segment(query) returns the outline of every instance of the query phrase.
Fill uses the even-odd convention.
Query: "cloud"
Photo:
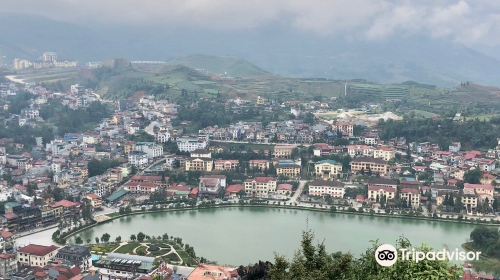
[[[201,30],[239,30],[243,31],[272,26],[278,23],[299,31],[325,36],[345,35],[372,40],[381,40],[394,36],[403,36],[415,34],[425,34],[439,38],[444,38],[470,45],[479,44],[500,45],[500,0],[421,0],[417,1],[407,0],[84,0],[2,0],[0,12],[14,12],[40,15],[59,20],[83,24],[138,25],[162,25],[174,28],[197,28]]]

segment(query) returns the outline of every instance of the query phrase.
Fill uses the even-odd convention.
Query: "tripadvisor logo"
[[[468,251],[470,252],[460,251],[457,249],[451,251],[444,249],[437,251],[420,251],[413,248],[400,248],[399,251],[391,244],[383,244],[378,247],[375,252],[375,259],[378,264],[385,267],[389,267],[395,264],[399,254],[401,260],[404,261],[411,260],[417,263],[424,260],[435,260],[442,261],[446,260],[451,261],[478,261],[481,252]]]

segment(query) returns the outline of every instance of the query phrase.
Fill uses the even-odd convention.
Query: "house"
[[[91,254],[89,248],[84,246],[74,245],[67,245],[59,250],[54,258],[63,260],[68,262],[79,268],[83,271],[88,271],[89,268],[92,267],[92,261]]]
[[[3,252],[12,250],[13,246],[14,248],[15,242],[14,233],[11,232],[5,229],[0,232],[0,250],[4,251]]]
[[[417,209],[420,205],[420,203],[421,195],[419,190],[414,188],[402,188],[400,191],[400,196],[401,200],[406,201],[407,205],[413,207],[411,208]]]
[[[309,183],[309,195],[312,196],[329,196],[333,198],[343,198],[345,194],[345,187],[343,183],[339,181],[316,180]]]
[[[168,197],[183,198],[187,198],[191,192],[191,188],[184,184],[175,184],[167,188],[166,192]]]
[[[57,253],[59,249],[59,247],[52,245],[48,246],[33,244],[31,244],[26,246],[22,247],[17,250],[17,260],[21,265],[28,266],[34,266],[43,267],[47,265],[49,261],[53,259]]]
[[[226,188],[225,197],[229,199],[234,199],[239,197],[239,195],[245,191],[245,186],[241,184],[233,184],[231,185],[230,185]]]
[[[219,266],[214,265],[200,264],[191,272],[187,278],[187,280],[239,280],[240,278],[236,268],[227,267]]]
[[[336,178],[338,178],[342,173],[342,164],[336,161],[332,160],[323,160],[316,163],[315,164],[315,173],[316,177],[319,177],[325,180]]]
[[[296,178],[300,177],[301,169],[301,165],[292,160],[279,160],[276,166],[276,173],[278,176],[280,175],[292,178]]]
[[[239,165],[239,160],[216,160],[214,164],[214,170],[219,171],[231,171],[236,170]]]
[[[293,194],[293,185],[289,184],[278,184],[277,187],[276,194],[283,199],[285,199],[289,197]]]
[[[329,145],[325,143],[318,143],[313,145],[313,155],[317,157],[321,157],[331,155],[334,150],[334,148]]]
[[[10,278],[8,276],[12,274],[13,273],[17,272],[18,268],[16,254],[0,253],[0,277],[4,279]]]
[[[385,161],[381,159],[377,159],[368,157],[359,157],[353,159],[350,164],[351,166],[351,170],[353,173],[357,173],[366,172],[376,173],[380,175],[386,175],[389,171],[389,164]]]
[[[223,196],[226,185],[226,175],[210,175],[206,176],[200,177],[199,187],[199,191],[198,196],[201,198],[220,198]]]
[[[96,194],[94,194],[96,193],[86,194],[85,198],[89,200],[91,205],[92,205],[93,209],[98,209],[102,207],[102,198]]]
[[[245,188],[245,193],[250,196],[262,198],[268,198],[270,194],[274,194],[276,192],[277,184],[277,180],[272,177],[257,177],[253,179],[248,179],[244,182]]]

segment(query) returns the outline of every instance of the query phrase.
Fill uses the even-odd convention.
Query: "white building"
[[[161,145],[156,144],[152,142],[137,142],[135,146],[135,151],[142,152],[146,154],[149,159],[157,158],[163,155],[163,146]]]
[[[148,163],[148,157],[146,153],[142,152],[134,151],[136,152],[131,152],[128,156],[128,160],[131,165],[135,166],[140,168],[146,166]]]
[[[179,151],[186,152],[191,152],[198,149],[205,149],[208,145],[208,140],[200,137],[197,138],[193,137],[179,137],[176,142],[179,150]]]

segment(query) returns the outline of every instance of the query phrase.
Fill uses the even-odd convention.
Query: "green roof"
[[[124,196],[129,193],[129,191],[124,189],[119,189],[106,198],[106,200],[110,202],[114,202],[120,199]]]

